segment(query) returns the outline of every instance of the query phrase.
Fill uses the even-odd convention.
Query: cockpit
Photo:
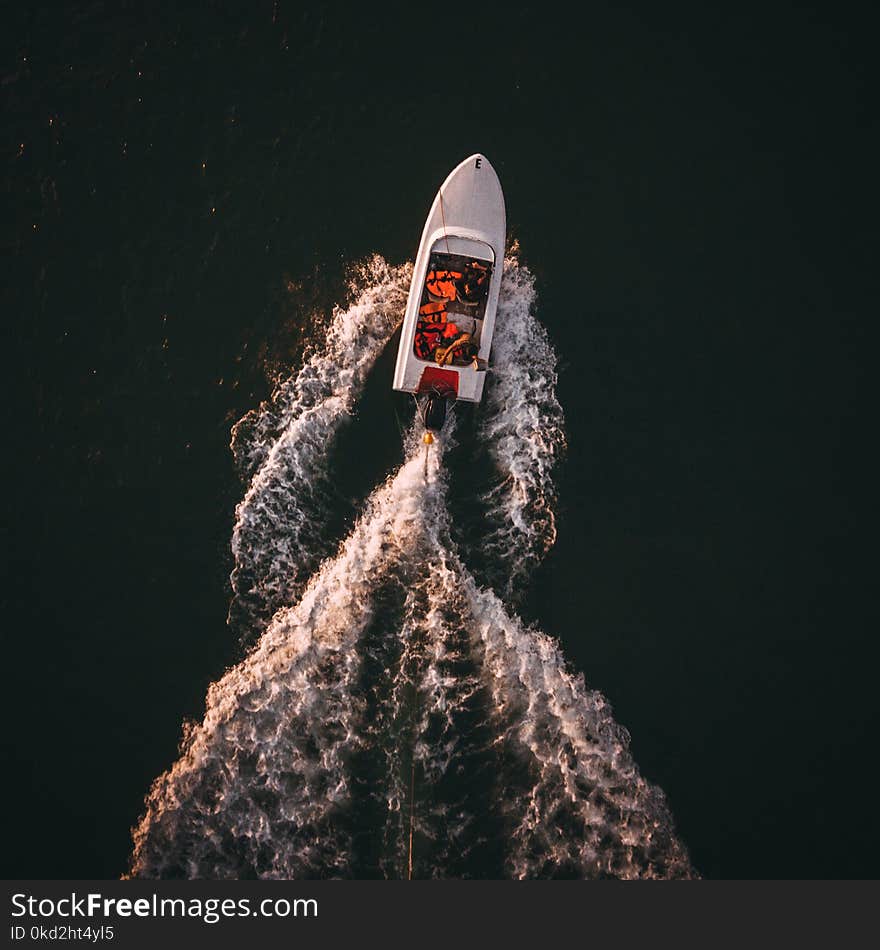
[[[493,262],[481,258],[435,250],[431,254],[422,291],[413,348],[415,356],[421,360],[442,365],[464,366],[479,363],[477,357],[493,268]]]

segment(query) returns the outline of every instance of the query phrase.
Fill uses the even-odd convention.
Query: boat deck
[[[434,251],[430,258],[421,294],[419,314],[413,345],[413,355],[422,362],[433,362],[438,347],[451,345],[466,334],[475,346],[479,347],[492,272],[492,263],[475,257]],[[473,357],[460,356],[452,360],[457,366],[469,363]]]

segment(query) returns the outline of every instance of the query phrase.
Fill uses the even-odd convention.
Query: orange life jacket
[[[417,357],[424,360],[431,360],[442,337],[444,325],[418,321],[414,341],[414,351]]]
[[[460,272],[448,270],[431,270],[428,274],[426,280],[426,285],[429,292],[434,296],[446,299],[455,299],[457,291],[455,281],[460,279],[464,275]]]
[[[436,336],[429,336],[423,332],[417,330],[414,340],[414,351],[416,356],[423,360],[430,361],[436,348]]]
[[[447,319],[447,315],[446,304],[442,301],[434,302],[432,301],[423,305],[419,310],[420,321],[428,323],[445,323]]]

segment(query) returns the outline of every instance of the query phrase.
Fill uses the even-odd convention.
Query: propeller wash
[[[254,644],[243,660],[209,688],[203,722],[185,725],[178,761],[154,781],[136,829],[129,875],[142,878],[505,877],[676,878],[694,875],[661,791],[642,778],[606,699],[568,669],[557,642],[517,618],[511,596],[555,540],[553,468],[564,447],[563,415],[555,394],[555,354],[535,315],[534,281],[514,255],[504,259],[497,316],[507,330],[496,342],[478,430],[497,478],[481,500],[484,521],[475,544],[490,563],[481,579],[448,511],[447,495],[455,444],[456,415],[449,416],[435,445],[423,446],[419,419],[404,436],[403,463],[370,495],[349,535],[333,551],[321,536],[322,486],[328,480],[333,437],[351,416],[372,367],[401,318],[413,269],[391,267],[377,256],[352,281],[350,306],[337,309],[298,373],[278,384],[272,401],[246,416],[233,430],[233,451],[250,484],[236,512],[231,617],[253,632]],[[508,583],[498,594],[487,583],[493,567]]]

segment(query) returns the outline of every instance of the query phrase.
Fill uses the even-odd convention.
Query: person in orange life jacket
[[[478,302],[489,278],[489,267],[474,260],[467,265],[465,278],[460,296],[462,302],[474,304]]]
[[[473,342],[471,334],[463,333],[447,347],[438,347],[435,352],[435,360],[441,366],[448,365],[457,359],[463,359],[465,363],[472,360],[475,365],[477,361],[478,346]]]
[[[414,344],[414,351],[419,358],[428,360],[432,358],[439,344],[441,339],[454,340],[459,334],[459,327],[454,323],[449,321],[445,302],[430,302],[420,307],[419,312],[420,319],[417,323]]]
[[[460,280],[463,276],[461,271],[433,269],[428,274],[426,280],[426,287],[430,295],[435,299],[448,300],[454,300],[457,295],[456,281]]]

